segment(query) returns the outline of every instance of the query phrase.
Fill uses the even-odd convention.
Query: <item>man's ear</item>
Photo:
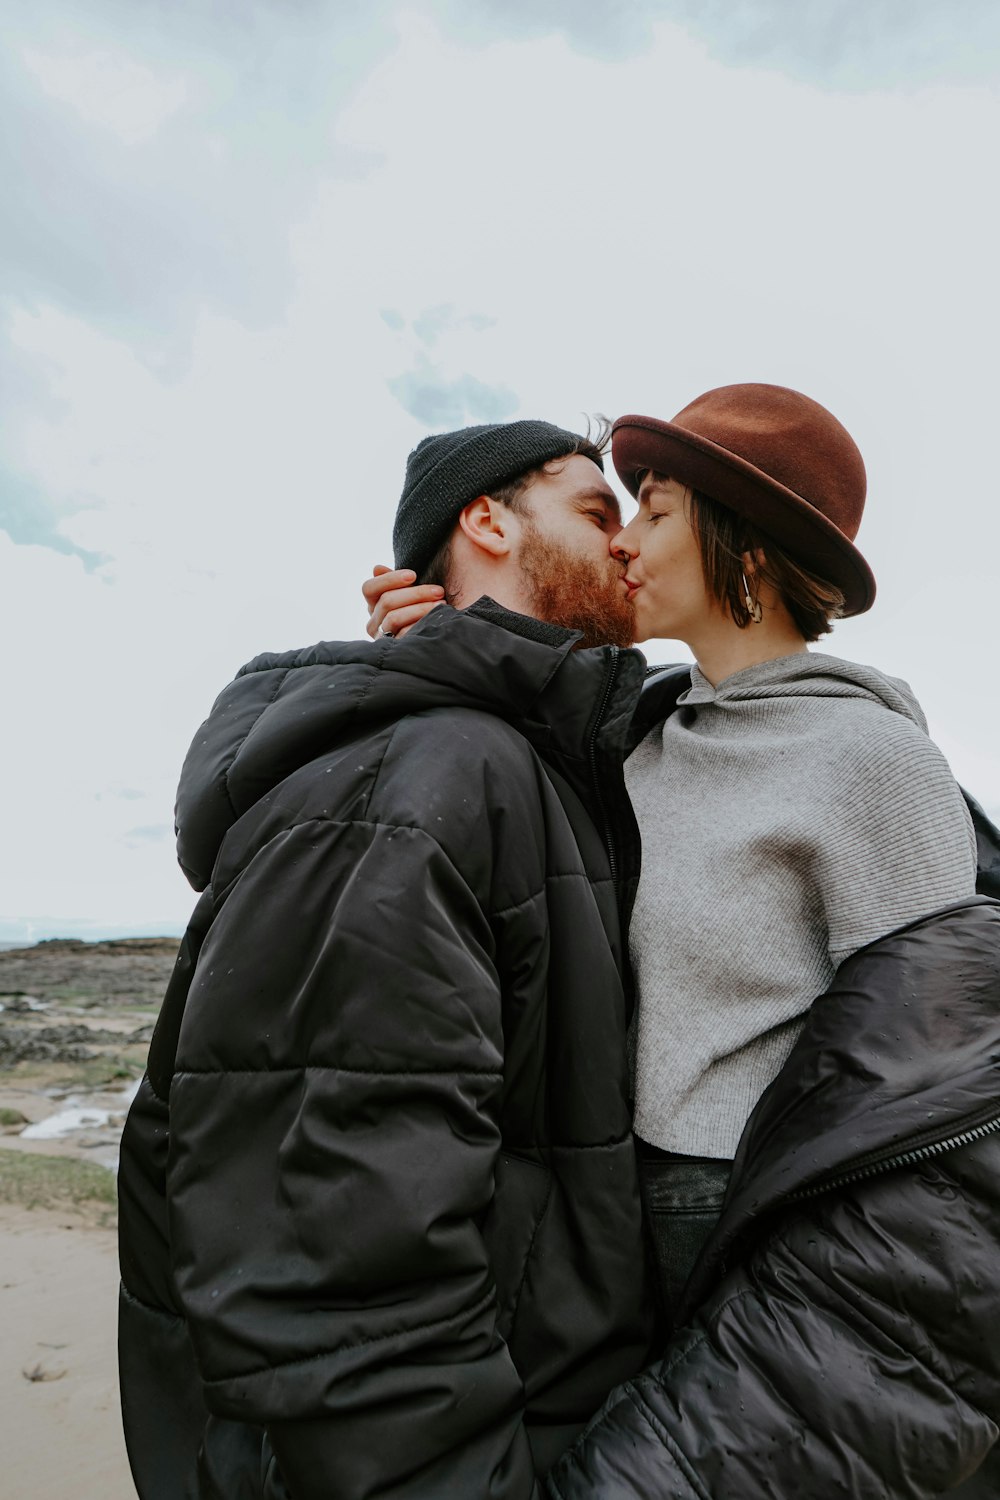
[[[499,559],[510,553],[516,523],[512,525],[513,514],[509,508],[487,495],[481,495],[464,507],[458,518],[458,526],[473,546],[491,557]]]

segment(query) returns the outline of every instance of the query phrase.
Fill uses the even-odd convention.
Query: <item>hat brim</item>
[[[672,423],[638,415],[625,415],[615,422],[612,431],[612,457],[617,473],[633,497],[638,495],[639,474],[651,468],[697,490],[740,514],[770,537],[805,568],[837,586],[845,595],[844,615],[865,613],[875,601],[876,583],[870,567],[847,537],[807,500],[734,453],[693,432]]]

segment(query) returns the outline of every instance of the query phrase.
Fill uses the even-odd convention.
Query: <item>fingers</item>
[[[410,628],[421,620],[435,608],[444,603],[443,598],[438,598],[430,602],[416,603],[390,610],[386,613],[382,627],[383,633],[398,639]]]
[[[388,593],[372,606],[371,614],[366,628],[369,635],[375,639],[380,633],[397,634],[396,626],[413,624],[427,613],[429,609],[443,602],[443,591],[436,586],[416,586],[411,588],[396,589]],[[395,616],[404,614],[406,619],[395,620]],[[415,608],[417,612],[413,615],[410,611]]]
[[[362,594],[368,604],[370,614],[383,592],[415,583],[417,575],[410,569],[393,569],[378,563],[374,568],[372,576],[362,584]]]
[[[376,568],[372,576],[363,586],[363,594],[368,604],[370,618],[366,627],[368,634],[374,639],[380,632],[396,634],[423,618],[430,608],[444,601],[444,591],[439,585],[415,585],[415,574],[410,570],[393,570]]]

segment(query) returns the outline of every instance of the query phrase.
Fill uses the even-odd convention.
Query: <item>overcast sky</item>
[[[186,744],[221,687],[257,652],[363,633],[360,584],[376,560],[389,560],[391,523],[407,452],[428,430],[532,415],[579,427],[586,412],[672,414],[705,389],[738,380],[794,385],[828,405],[859,440],[869,471],[869,508],[858,540],[881,584],[874,613],[838,627],[827,648],[909,679],[957,776],[1000,815],[1000,719],[995,668],[1000,527],[996,472],[1000,10],[994,0],[648,0],[356,0],[8,0],[0,76],[0,412],[0,607],[7,642],[0,939],[181,930],[194,900],[173,859],[171,806]],[[677,659],[677,645],[656,642],[652,659]]]

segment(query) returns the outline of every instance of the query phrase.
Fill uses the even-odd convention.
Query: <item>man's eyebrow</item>
[[[619,518],[621,513],[619,501],[615,496],[595,487],[582,491],[578,491],[574,497],[575,502],[581,505],[598,501]]]

